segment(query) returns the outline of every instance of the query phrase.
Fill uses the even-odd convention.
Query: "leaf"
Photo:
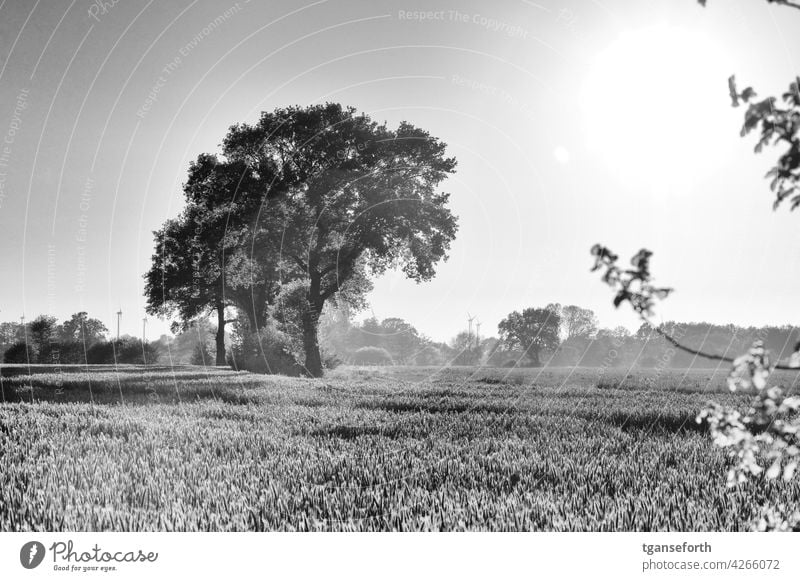
[[[752,87],[748,87],[741,93],[740,97],[746,102],[750,99],[756,96],[756,92],[754,91]]]

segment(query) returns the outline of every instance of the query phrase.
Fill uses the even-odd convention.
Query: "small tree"
[[[59,339],[62,343],[67,343],[74,342],[81,343],[88,347],[97,342],[104,340],[105,335],[109,331],[100,320],[89,317],[87,312],[82,311],[72,315],[70,319],[66,321],[60,326]]]
[[[456,365],[464,365],[469,366],[479,364],[482,358],[483,352],[481,346],[477,343],[475,334],[467,330],[458,333],[451,341],[450,346],[454,352],[452,363]]]
[[[597,332],[598,326],[598,322],[597,318],[592,310],[583,308],[573,305],[563,307],[560,311],[563,335],[566,340],[580,338],[590,338]]]
[[[269,260],[254,261],[248,253],[248,229],[252,211],[252,196],[256,189],[256,180],[245,164],[221,160],[212,155],[202,154],[190,166],[188,179],[184,187],[186,206],[180,217],[167,221],[155,234],[156,248],[150,269],[145,275],[145,291],[148,314],[160,316],[178,315],[178,328],[185,330],[192,320],[214,313],[217,325],[216,342],[216,365],[225,365],[225,326],[235,320],[226,318],[226,307],[234,306],[247,315],[253,328],[263,326],[270,288],[274,283],[274,263]]]
[[[33,345],[36,361],[40,363],[49,363],[48,358],[51,351],[51,344],[57,341],[58,329],[57,320],[55,317],[47,315],[40,315],[29,324],[28,329],[30,334],[30,338]]]
[[[499,323],[498,328],[501,340],[508,349],[518,348],[522,350],[533,366],[540,366],[540,351],[544,349],[552,350],[559,346],[559,331],[561,323],[560,315],[551,307],[545,308],[526,308],[522,312],[514,311]]]
[[[22,364],[30,362],[29,345],[25,342],[15,342],[4,352],[3,357],[4,362],[10,364]]]

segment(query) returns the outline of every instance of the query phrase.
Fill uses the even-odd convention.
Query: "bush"
[[[115,362],[114,355],[114,345],[110,342],[102,341],[94,344],[88,348],[86,355],[86,362],[91,365],[98,364],[112,364]]]
[[[46,344],[39,350],[37,358],[37,363],[47,365],[76,364],[84,364],[85,360],[83,344],[76,341],[68,341],[64,342],[50,342]]]
[[[234,344],[227,360],[233,369],[250,371],[255,373],[278,374],[293,376],[299,376],[303,374],[303,368],[297,361],[291,350],[291,341],[286,335],[278,330],[270,324],[257,332],[246,330],[239,330]]]
[[[152,364],[156,362],[160,354],[158,344],[147,342],[143,344],[141,340],[126,337],[118,341],[104,341],[93,344],[86,352],[86,363],[91,364]]]
[[[336,354],[327,352],[323,350],[321,354],[322,358],[323,367],[328,370],[332,370],[340,366],[343,362],[340,357]]]
[[[357,365],[392,365],[393,361],[391,356],[387,350],[382,348],[369,346],[360,348],[353,353],[353,363]]]
[[[441,365],[444,360],[440,349],[430,345],[427,346],[418,353],[415,358],[415,364],[419,366],[428,366]]]
[[[209,366],[213,366],[215,363],[215,358],[211,354],[207,344],[198,341],[193,351],[190,361],[192,365]]]
[[[131,338],[125,338],[115,343],[117,346],[117,358],[118,363],[129,364],[152,364],[158,361],[159,354],[159,350],[156,344]]]
[[[32,348],[24,342],[17,342],[12,345],[5,351],[3,359],[5,363],[14,364],[25,363],[29,362],[28,357],[30,356],[30,360],[31,362],[35,361],[34,356],[32,352]]]

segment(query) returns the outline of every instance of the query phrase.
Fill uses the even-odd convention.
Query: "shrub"
[[[233,347],[227,360],[233,369],[250,371],[255,373],[278,374],[293,376],[299,376],[303,374],[303,368],[298,362],[291,350],[291,341],[286,335],[278,330],[272,325],[268,325],[257,332],[246,330],[238,331]]]
[[[140,339],[125,338],[115,343],[117,347],[117,362],[125,364],[152,364],[158,361],[159,353],[158,345],[148,342],[143,343]]]
[[[192,365],[209,366],[214,365],[215,359],[211,354],[209,350],[208,345],[202,342],[198,342],[192,352],[190,361]]]
[[[353,363],[357,365],[393,365],[392,357],[386,349],[369,346],[360,348],[353,353]]]
[[[3,359],[5,363],[14,364],[25,363],[29,362],[28,358],[30,355],[31,361],[35,360],[33,355],[31,346],[29,346],[24,342],[17,342],[12,345],[5,351]]]
[[[339,356],[335,353],[329,352],[323,350],[321,354],[322,356],[323,367],[328,370],[332,370],[340,366],[343,362]]]
[[[102,341],[94,344],[88,348],[86,355],[86,360],[87,364],[114,364],[114,347],[112,342]]]
[[[158,360],[160,353],[159,344],[148,342],[144,343],[140,340],[127,337],[120,340],[96,342],[86,351],[86,363],[91,364],[153,364]]]
[[[422,349],[415,357],[415,364],[419,366],[428,366],[441,365],[444,360],[440,349],[429,345]]]

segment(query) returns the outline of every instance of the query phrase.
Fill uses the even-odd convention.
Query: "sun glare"
[[[625,32],[594,58],[591,70],[583,85],[581,97],[587,146],[618,179],[628,185],[638,187],[647,186],[662,192],[666,189],[678,193],[690,190],[694,182],[713,170],[722,161],[737,128],[730,125],[726,79],[731,71],[720,48],[702,33],[664,24]]]

